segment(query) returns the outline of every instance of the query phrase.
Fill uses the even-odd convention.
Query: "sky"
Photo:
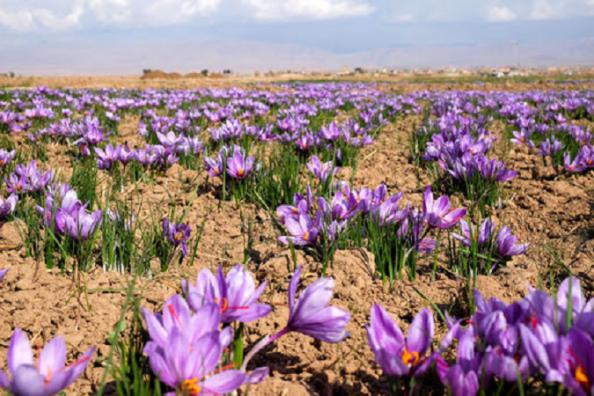
[[[0,0],[0,72],[12,71],[21,74],[138,74],[146,68],[182,72],[230,69],[237,72],[276,70],[339,70],[358,66],[368,68],[461,67],[517,65],[522,66],[561,66],[594,65],[594,0],[233,0]]]

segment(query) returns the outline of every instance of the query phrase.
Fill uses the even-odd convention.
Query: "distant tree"
[[[230,69],[224,69],[222,73],[225,75],[229,75],[233,73],[232,72]]]
[[[145,75],[150,74],[152,71],[152,69],[146,68],[142,70],[142,74]]]
[[[362,74],[366,71],[361,67],[356,67],[354,70],[355,73],[360,74]]]
[[[202,71],[201,69],[201,74],[206,77],[207,75],[208,77],[209,71],[208,69],[203,69]]]

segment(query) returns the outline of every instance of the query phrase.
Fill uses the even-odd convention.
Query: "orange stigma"
[[[174,238],[176,242],[180,242],[181,241],[183,237],[183,233],[180,231],[179,231],[175,234]]]
[[[578,365],[575,371],[575,372],[574,376],[577,382],[581,385],[583,389],[588,390],[592,389],[591,388],[591,384],[590,380],[587,375],[583,366],[582,365]]]
[[[530,319],[532,328],[535,330],[538,324],[538,319],[536,315],[534,314],[532,314]]]
[[[401,359],[404,364],[409,367],[417,365],[419,363],[420,359],[419,353],[415,351],[410,351],[406,348],[404,348]]]
[[[191,378],[193,379],[184,380],[181,385],[181,394],[184,396],[196,396],[200,394],[201,390],[200,386],[198,384],[198,380],[195,378]]]
[[[176,311],[174,306],[172,304],[168,304],[167,308],[177,324],[180,324],[180,320],[179,316]]]
[[[51,369],[52,368],[48,367],[48,371],[46,377],[44,378],[44,382],[46,385],[50,383],[51,381],[52,376],[51,373]]]
[[[310,240],[309,239],[309,232],[307,231],[305,231],[303,235],[303,239],[306,241]]]
[[[222,299],[221,304],[221,312],[225,312],[229,308],[228,304],[228,300],[226,297]]]

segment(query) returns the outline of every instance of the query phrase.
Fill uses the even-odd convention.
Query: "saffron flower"
[[[162,226],[163,234],[171,244],[172,244],[176,247],[181,245],[182,252],[185,257],[188,254],[187,247],[187,240],[189,239],[191,231],[191,227],[186,223],[171,223],[168,219],[164,218],[162,221]]]
[[[80,358],[70,365],[65,366],[66,356],[66,345],[62,337],[56,337],[45,346],[41,352],[37,361],[34,360],[33,352],[26,335],[21,329],[16,329],[11,338],[8,351],[8,374],[0,370],[0,387],[16,396],[29,396],[33,395],[46,396],[56,395],[72,384],[83,372],[91,359],[94,352],[94,347],[89,348]]]
[[[8,269],[0,269],[0,281],[2,281],[7,273],[8,271]]]
[[[44,189],[50,182],[53,179],[54,175],[53,171],[47,171],[43,174],[38,170],[35,159],[26,165],[22,164],[17,165],[14,172],[10,174],[6,180],[7,188],[10,193],[21,194],[23,193],[38,192]]]
[[[0,168],[3,168],[15,158],[16,154],[16,150],[6,151],[8,150],[0,149]]]
[[[168,338],[175,328],[186,338],[191,342],[196,340],[207,334],[219,331],[220,317],[220,310],[218,304],[210,303],[205,304],[194,312],[192,310],[184,298],[179,295],[175,294],[168,299],[163,306],[162,313],[154,313],[147,309],[143,309],[143,315],[147,324],[148,331],[151,341],[145,346],[145,352],[156,346],[165,348],[168,342]],[[226,347],[232,340],[232,332],[230,328],[219,334],[223,346]]]
[[[476,226],[469,225],[469,223],[462,219],[459,224],[461,234],[453,233],[452,236],[461,242],[468,247],[472,245],[473,240],[477,242],[479,246],[485,245],[490,242],[492,237],[495,230],[495,226],[491,219],[487,218],[481,223],[477,233]]]
[[[319,232],[318,224],[306,214],[299,214],[298,218],[290,217],[286,217],[284,225],[291,236],[282,236],[278,238],[280,242],[286,245],[292,243],[297,246],[304,246],[314,244],[317,239]]]
[[[145,348],[151,368],[161,381],[177,391],[169,392],[165,395],[173,396],[178,394],[196,396],[202,394],[213,395],[230,393],[243,385],[247,380],[246,374],[238,370],[226,370],[218,367],[224,348],[220,341],[219,332],[210,332],[195,340],[188,339],[178,328],[173,328],[165,340],[165,345],[159,345],[149,342]]]
[[[294,331],[302,333],[325,342],[336,343],[341,341],[347,337],[346,325],[350,319],[350,314],[346,311],[340,308],[328,305],[333,295],[334,279],[323,277],[315,281],[307,287],[301,294],[299,298],[295,298],[300,278],[302,268],[299,266],[293,275],[289,288],[289,303],[290,315],[288,323],[286,327],[287,331]]]
[[[264,367],[247,374],[243,371],[231,370],[219,366],[225,349],[229,346],[233,338],[233,330],[229,326],[220,331],[221,317],[220,305],[213,303],[206,303],[193,312],[183,297],[175,295],[167,300],[163,307],[162,313],[153,313],[147,309],[142,310],[151,340],[145,345],[144,352],[148,357],[151,369],[164,383],[184,395],[215,394],[222,394],[231,392],[245,383],[258,383],[268,376],[268,369]],[[167,395],[176,395],[174,391]]]
[[[434,326],[433,317],[428,309],[424,309],[416,315],[409,329],[408,336],[406,340],[401,330],[380,305],[376,304],[372,306],[370,323],[367,327],[367,331],[369,344],[378,362],[386,374],[398,377],[423,374],[430,367],[432,360],[425,355],[430,348],[434,333]]]
[[[269,305],[257,302],[266,287],[266,282],[261,283],[257,288],[252,275],[243,265],[237,264],[225,276],[220,265],[215,277],[209,269],[202,270],[198,275],[195,284],[182,280],[182,288],[191,308],[195,311],[206,303],[215,303],[219,305],[223,323],[230,323],[236,321],[246,323],[254,321],[268,315],[272,309]]]
[[[11,194],[8,198],[4,199],[5,198],[0,197],[0,220],[4,220],[5,219],[15,210],[17,202],[18,202],[18,196],[15,194]]]
[[[334,283],[333,279],[324,277],[320,278],[305,288],[300,297],[296,299],[297,288],[299,283],[302,267],[298,267],[292,277],[289,288],[289,319],[287,325],[274,335],[265,337],[253,346],[243,361],[242,370],[245,371],[249,362],[257,353],[268,345],[290,332],[299,332],[324,342],[337,343],[345,339],[348,335],[346,327],[350,319],[350,313],[342,309],[329,305],[333,293]]]
[[[72,238],[78,240],[87,240],[92,236],[102,222],[102,211],[98,210],[91,212],[87,211],[85,207],[83,206],[71,212],[59,211],[56,215],[56,223],[60,222],[64,224],[65,233]]]
[[[111,168],[112,164],[118,161],[120,157],[121,151],[122,150],[121,146],[115,146],[115,147],[109,144],[103,149],[96,147],[95,146],[94,150],[97,156],[97,163],[99,169],[107,169]]]
[[[208,157],[204,157],[204,165],[207,172],[209,176],[213,178],[219,176],[223,174],[225,165],[226,158],[226,152],[224,148],[219,152],[217,159],[215,159]]]
[[[517,244],[517,237],[511,234],[511,230],[506,225],[500,228],[497,236],[496,241],[498,252],[499,255],[504,258],[509,258],[513,256],[518,255],[525,253],[528,248],[528,244]]]
[[[590,336],[578,329],[572,329],[568,334],[570,358],[569,369],[565,375],[564,382],[565,386],[571,390],[575,396],[586,396],[594,394],[594,342]]]
[[[334,176],[339,169],[334,167],[332,161],[324,162],[323,164],[317,155],[314,155],[306,165],[308,169],[319,181],[323,183],[327,181],[330,176]]]
[[[227,171],[228,175],[237,180],[242,180],[248,177],[252,173],[254,166],[255,158],[252,156],[248,156],[239,146],[234,146],[233,151],[233,155],[227,158]]]
[[[424,194],[423,209],[423,213],[425,216],[428,224],[434,227],[445,229],[451,228],[457,224],[461,218],[465,216],[467,211],[465,208],[461,208],[450,210],[451,207],[450,200],[447,196],[441,196],[435,201],[431,190],[431,186],[427,186]]]

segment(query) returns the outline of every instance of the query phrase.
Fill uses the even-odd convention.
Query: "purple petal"
[[[29,341],[26,335],[22,330],[17,328],[13,333],[9,344],[8,355],[8,367],[13,376],[20,365],[33,365],[34,363],[33,352],[30,346]]]
[[[407,345],[409,350],[418,352],[422,357],[429,347],[433,338],[434,332],[434,325],[433,316],[429,310],[426,308],[416,315],[408,331]]]
[[[228,370],[208,378],[208,379],[202,383],[204,391],[211,392],[217,394],[224,394],[229,393],[237,389],[243,385],[246,380],[246,375],[242,372],[238,370]]]

